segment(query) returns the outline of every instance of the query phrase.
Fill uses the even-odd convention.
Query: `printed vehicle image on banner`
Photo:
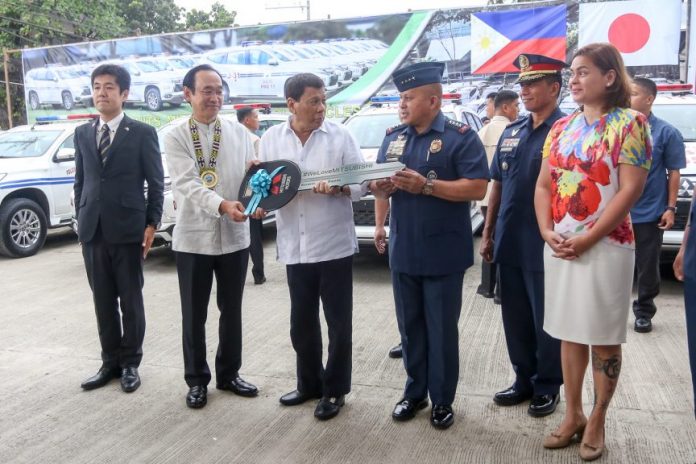
[[[368,71],[379,63],[410,18],[410,14],[380,16],[286,24],[278,24],[128,38],[22,50],[27,117],[30,122],[38,116],[84,113],[86,108],[93,106],[90,79],[91,71],[103,62],[123,65],[131,75],[132,82],[126,109],[131,116],[159,127],[190,110],[179,107],[184,103],[182,79],[187,70],[198,64],[210,64],[218,70],[223,78],[225,104],[252,102],[284,103],[284,84],[292,75],[310,71],[323,79],[328,97],[340,93],[364,77]]]
[[[627,0],[606,2],[553,0],[543,2],[497,5],[472,8],[415,11],[411,13],[331,20],[287,23],[127,38],[22,50],[27,117],[31,123],[38,116],[83,113],[92,105],[90,74],[97,65],[108,62],[119,63],[131,72],[132,85],[126,109],[130,116],[158,127],[190,111],[183,100],[182,79],[187,70],[198,64],[207,63],[216,68],[222,76],[225,104],[272,103],[276,112],[285,110],[284,85],[288,78],[300,72],[312,72],[323,80],[328,98],[327,118],[344,120],[362,107],[375,95],[396,95],[390,75],[402,66],[421,61],[443,61],[447,65],[443,81],[447,94],[458,94],[460,103],[482,116],[485,95],[504,88],[520,91],[512,61],[521,53],[541,54],[568,61],[581,44],[600,39],[614,43],[622,53],[631,74],[667,81],[680,79],[679,48],[686,35],[680,0],[664,0],[660,15],[647,15],[645,9],[650,0]],[[626,35],[627,27],[635,33]],[[652,53],[656,46],[662,52]]]

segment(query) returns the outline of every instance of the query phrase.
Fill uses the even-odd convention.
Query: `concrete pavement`
[[[500,408],[491,403],[493,393],[510,385],[513,377],[506,352],[499,307],[475,294],[480,269],[475,265],[465,278],[464,301],[460,324],[460,381],[455,405],[456,425],[444,432],[430,427],[428,408],[408,423],[395,423],[389,416],[401,393],[405,378],[401,362],[387,358],[387,350],[398,341],[388,270],[384,260],[372,253],[361,253],[354,262],[353,389],[339,417],[324,423],[313,418],[314,402],[291,408],[279,406],[277,397],[295,387],[294,355],[289,338],[289,302],[283,267],[274,261],[274,241],[265,242],[268,283],[255,287],[250,274],[245,288],[243,377],[261,388],[259,398],[247,399],[211,388],[207,407],[196,411],[185,407],[178,290],[174,261],[168,249],[155,250],[146,262],[145,287],[147,326],[141,375],[144,384],[137,392],[126,395],[115,382],[95,391],[83,392],[78,385],[100,366],[96,323],[79,247],[70,233],[52,234],[45,249],[30,259],[0,261],[0,463],[495,463],[580,462],[577,445],[558,451],[543,450],[540,440],[561,421],[561,412],[539,420],[526,415],[526,406]],[[607,418],[607,451],[600,463],[696,463],[696,432],[686,347],[681,284],[669,279],[664,284],[653,334],[629,333],[619,386]],[[208,361],[213,365],[217,334],[217,309],[211,304],[208,323]],[[591,409],[591,380],[588,372],[585,387],[586,413]]]

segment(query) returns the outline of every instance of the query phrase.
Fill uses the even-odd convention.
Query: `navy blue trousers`
[[[692,377],[693,395],[695,406],[694,412],[696,416],[696,269],[688,269],[684,269],[686,277],[684,284],[685,297],[687,340],[691,373]],[[688,245],[696,247],[696,243],[687,242]],[[690,237],[690,240],[696,239],[696,237]]]
[[[544,273],[528,271],[518,267],[499,264],[502,316],[509,357],[516,375],[514,388],[522,392],[537,395],[558,394],[563,382],[560,355],[560,341],[551,337],[543,330],[544,314]]]
[[[458,322],[461,310],[464,272],[439,276],[425,276],[411,275],[392,271],[392,279],[397,319],[402,341],[403,360],[407,376],[404,397],[414,400],[424,399],[429,395],[433,405],[451,405],[454,401],[458,380],[459,369]]]

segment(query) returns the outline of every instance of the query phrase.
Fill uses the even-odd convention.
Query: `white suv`
[[[77,104],[92,106],[92,98],[90,78],[81,73],[76,67],[53,66],[33,69],[27,72],[25,79],[26,100],[32,110],[38,110],[43,105],[49,104],[55,107],[70,110]]]
[[[75,130],[82,122],[42,124],[20,126],[0,134],[0,253],[14,258],[27,257],[35,254],[44,244],[48,228],[70,225],[72,215],[70,199],[73,188],[75,171],[73,135]]]

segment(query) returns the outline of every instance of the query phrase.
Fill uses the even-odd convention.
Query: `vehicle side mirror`
[[[71,161],[75,159],[75,148],[60,148],[57,152],[54,158],[55,162],[60,162]]]
[[[272,58],[268,60],[268,65],[274,66],[278,66],[279,65],[279,61],[275,58]]]

